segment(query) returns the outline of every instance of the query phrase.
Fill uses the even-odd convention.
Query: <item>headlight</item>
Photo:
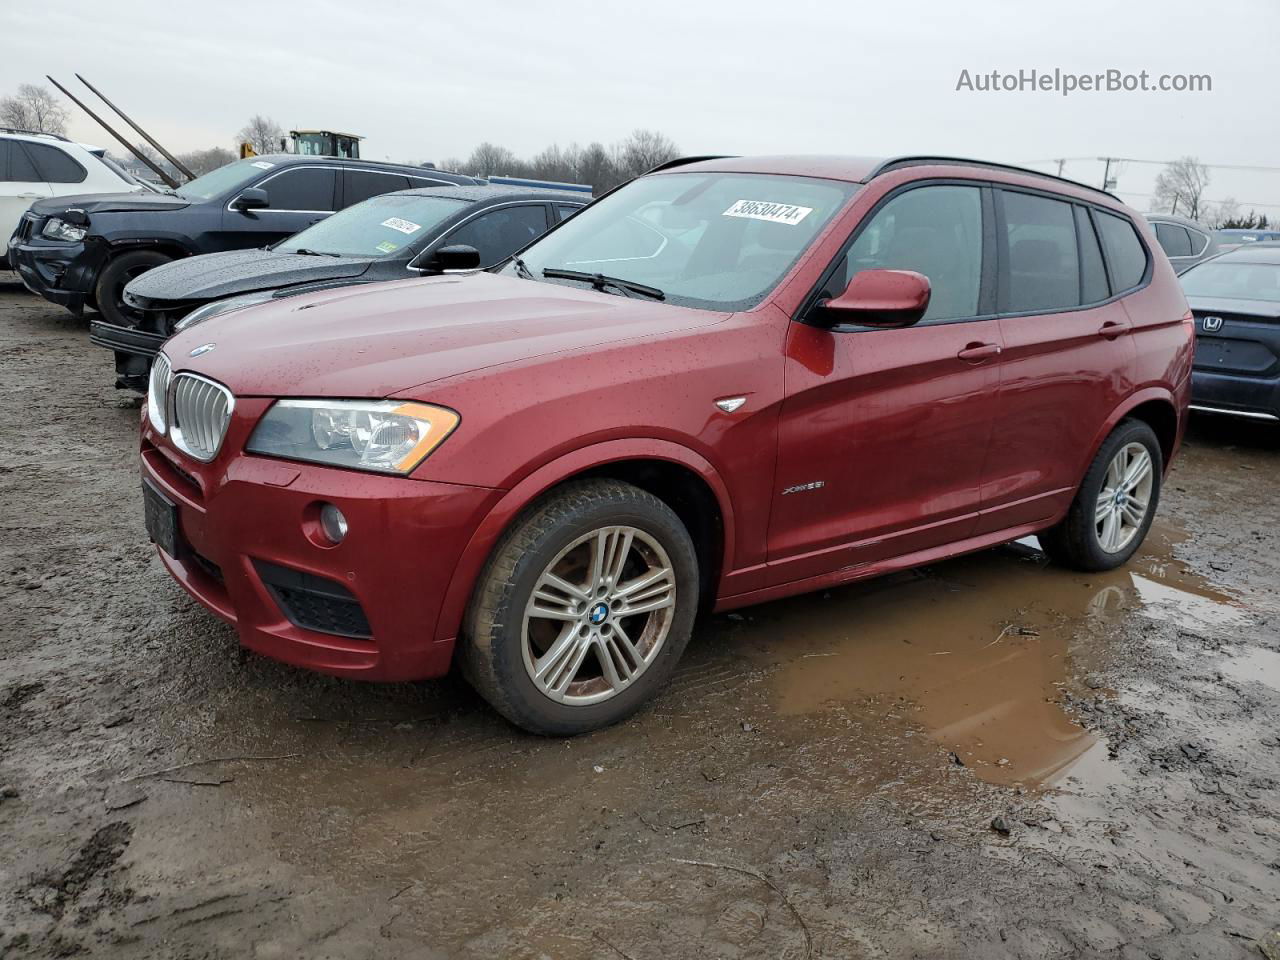
[[[461,418],[454,411],[433,405],[401,401],[287,400],[278,400],[257,425],[246,447],[247,452],[355,469],[407,475],[454,430]]]
[[[55,217],[49,220],[45,225],[42,231],[42,235],[47,238],[60,241],[77,242],[83,240],[87,233],[87,227],[74,225]]]
[[[186,315],[175,325],[174,332],[182,331],[196,324],[217,316],[273,299],[271,291],[262,291],[256,293],[248,294],[212,302],[197,308]]]

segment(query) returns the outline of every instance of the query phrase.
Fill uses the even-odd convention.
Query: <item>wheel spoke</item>
[[[1139,508],[1134,501],[1130,501],[1123,509],[1124,518],[1135,528],[1140,527],[1145,517],[1145,508]]]
[[[1104,490],[1100,496],[1095,508],[1095,524],[1101,524],[1113,509],[1113,495]]]
[[[1150,455],[1143,448],[1129,463],[1124,474],[1123,487],[1126,491],[1133,489],[1145,480],[1152,470],[1152,461]]]
[[[1118,512],[1112,508],[1104,521],[1100,538],[1103,548],[1113,552],[1118,545],[1121,526]]]
[[[591,648],[591,643],[582,638],[582,642],[576,643],[572,648],[572,654],[562,660],[562,664],[548,680],[548,688],[554,695],[562,695],[575,678],[582,665],[584,659]]]
[[[576,626],[570,626],[565,629],[544,655],[535,662],[534,680],[546,686],[548,672],[559,666],[563,665],[567,659],[571,657],[579,639]]]
[[[535,598],[544,599],[553,603],[564,603],[566,597],[571,599],[586,602],[590,597],[589,591],[563,579],[550,571],[545,571],[539,581],[534,594]]]
[[[598,655],[604,675],[613,688],[617,689],[629,682],[635,674],[638,664],[633,665],[626,657],[615,636],[599,638],[598,647]]]
[[[567,608],[549,606],[544,602],[538,602],[531,600],[527,613],[529,617],[561,621],[577,621],[579,616]]]

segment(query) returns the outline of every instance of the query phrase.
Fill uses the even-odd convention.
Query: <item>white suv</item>
[[[13,233],[27,209],[37,200],[61,195],[142,191],[147,188],[101,156],[97,150],[56,136],[15,131],[0,127],[0,268],[7,267],[4,243]]]

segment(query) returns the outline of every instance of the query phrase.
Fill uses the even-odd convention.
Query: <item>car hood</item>
[[[53,216],[70,209],[80,209],[90,215],[97,213],[178,210],[188,206],[193,202],[185,198],[166,194],[140,192],[131,192],[60,196],[39,200],[32,204],[31,211],[42,216]]]
[[[1265,319],[1280,319],[1280,302],[1261,300],[1242,299],[1215,297],[1187,296],[1187,301],[1192,310],[1197,313],[1216,313],[1255,316]]]
[[[128,294],[146,305],[162,302],[220,299],[232,295],[279,288],[307,282],[358,277],[367,271],[373,258],[335,257],[294,254],[257,249],[221,252],[177,260],[143,273],[128,284]]]
[[[382,397],[407,394],[415,387],[478,369],[635,338],[645,338],[722,322],[728,315],[612,295],[556,284],[483,273],[389,282],[304,295],[259,305],[211,319],[174,336],[164,347],[175,369],[192,369],[221,382],[239,396]],[[216,344],[194,360],[189,357],[194,347]]]

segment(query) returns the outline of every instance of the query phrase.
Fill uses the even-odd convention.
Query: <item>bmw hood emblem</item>
[[[190,351],[189,356],[194,358],[212,351],[216,347],[216,343],[210,341],[209,343],[201,344]]]

